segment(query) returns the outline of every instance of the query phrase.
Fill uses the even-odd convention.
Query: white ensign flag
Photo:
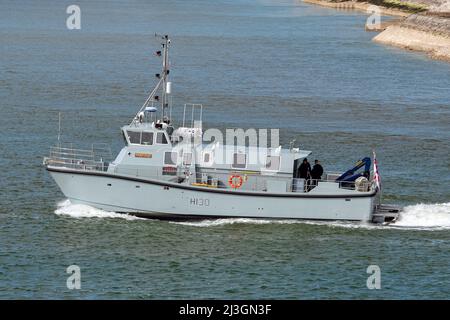
[[[381,178],[378,171],[378,165],[376,157],[376,154],[374,150],[373,153],[373,159],[374,165],[373,163],[374,174],[374,178],[373,178],[376,183],[377,186],[380,191],[381,189]]]

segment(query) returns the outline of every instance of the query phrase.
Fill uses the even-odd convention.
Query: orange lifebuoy
[[[230,175],[228,181],[229,185],[233,188],[236,189],[241,187],[243,183],[243,178],[241,176],[237,175]]]

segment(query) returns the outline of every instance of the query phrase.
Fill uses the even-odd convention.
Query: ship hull
[[[371,221],[374,209],[375,193],[357,195],[353,194],[325,195],[311,195],[303,193],[270,193],[236,192],[224,191],[202,187],[194,187],[185,185],[98,172],[90,172],[61,168],[48,168],[47,169],[66,197],[73,203],[85,204],[108,211],[128,213],[143,217],[154,218],[185,219],[211,217],[221,218],[228,217],[266,218],[283,219],[340,220],[365,221]]]

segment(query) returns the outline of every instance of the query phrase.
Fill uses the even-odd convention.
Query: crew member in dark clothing
[[[308,179],[310,179],[311,169],[311,167],[308,161],[307,162],[307,158],[306,158],[302,161],[304,162],[300,165],[298,170],[299,178]]]
[[[312,179],[316,180],[320,180],[322,176],[323,172],[323,168],[321,165],[319,160],[315,160],[315,163],[311,171],[311,175]]]
[[[308,192],[310,187],[311,171],[311,167],[308,161],[307,162],[307,158],[305,158],[300,166],[298,170],[299,178],[304,179],[305,179],[304,187],[304,191],[307,192]]]

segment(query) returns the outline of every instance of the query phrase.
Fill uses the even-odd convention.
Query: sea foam
[[[450,202],[448,203],[424,204],[423,203],[404,207],[400,216],[399,220],[393,224],[394,226],[414,228],[437,228],[450,229]]]
[[[82,204],[73,204],[67,199],[62,201],[57,204],[57,209],[55,210],[55,214],[60,215],[69,216],[75,218],[118,218],[128,220],[135,220],[142,219],[131,215],[106,211]]]
[[[450,203],[435,204],[417,204],[404,207],[398,220],[394,223],[387,225],[380,225],[364,222],[332,221],[299,220],[289,219],[262,219],[240,218],[216,219],[210,219],[199,221],[173,222],[178,224],[196,227],[216,227],[234,224],[298,224],[319,225],[331,227],[357,229],[374,229],[379,230],[384,229],[437,230],[450,229]]]
[[[217,227],[236,224],[252,224],[256,225],[275,224],[297,224],[320,225],[332,227],[348,228],[381,229],[391,229],[396,228],[401,229],[424,230],[437,230],[450,229],[450,203],[445,203],[427,204],[421,203],[404,207],[398,220],[394,223],[384,226],[367,223],[339,221],[322,221],[306,220],[284,219],[263,219],[241,218],[225,218],[198,220],[179,222],[170,222],[176,224],[195,227]],[[58,203],[54,214],[69,216],[75,218],[118,218],[128,220],[146,220],[131,215],[101,210],[87,205],[79,204],[73,204],[67,199]]]

